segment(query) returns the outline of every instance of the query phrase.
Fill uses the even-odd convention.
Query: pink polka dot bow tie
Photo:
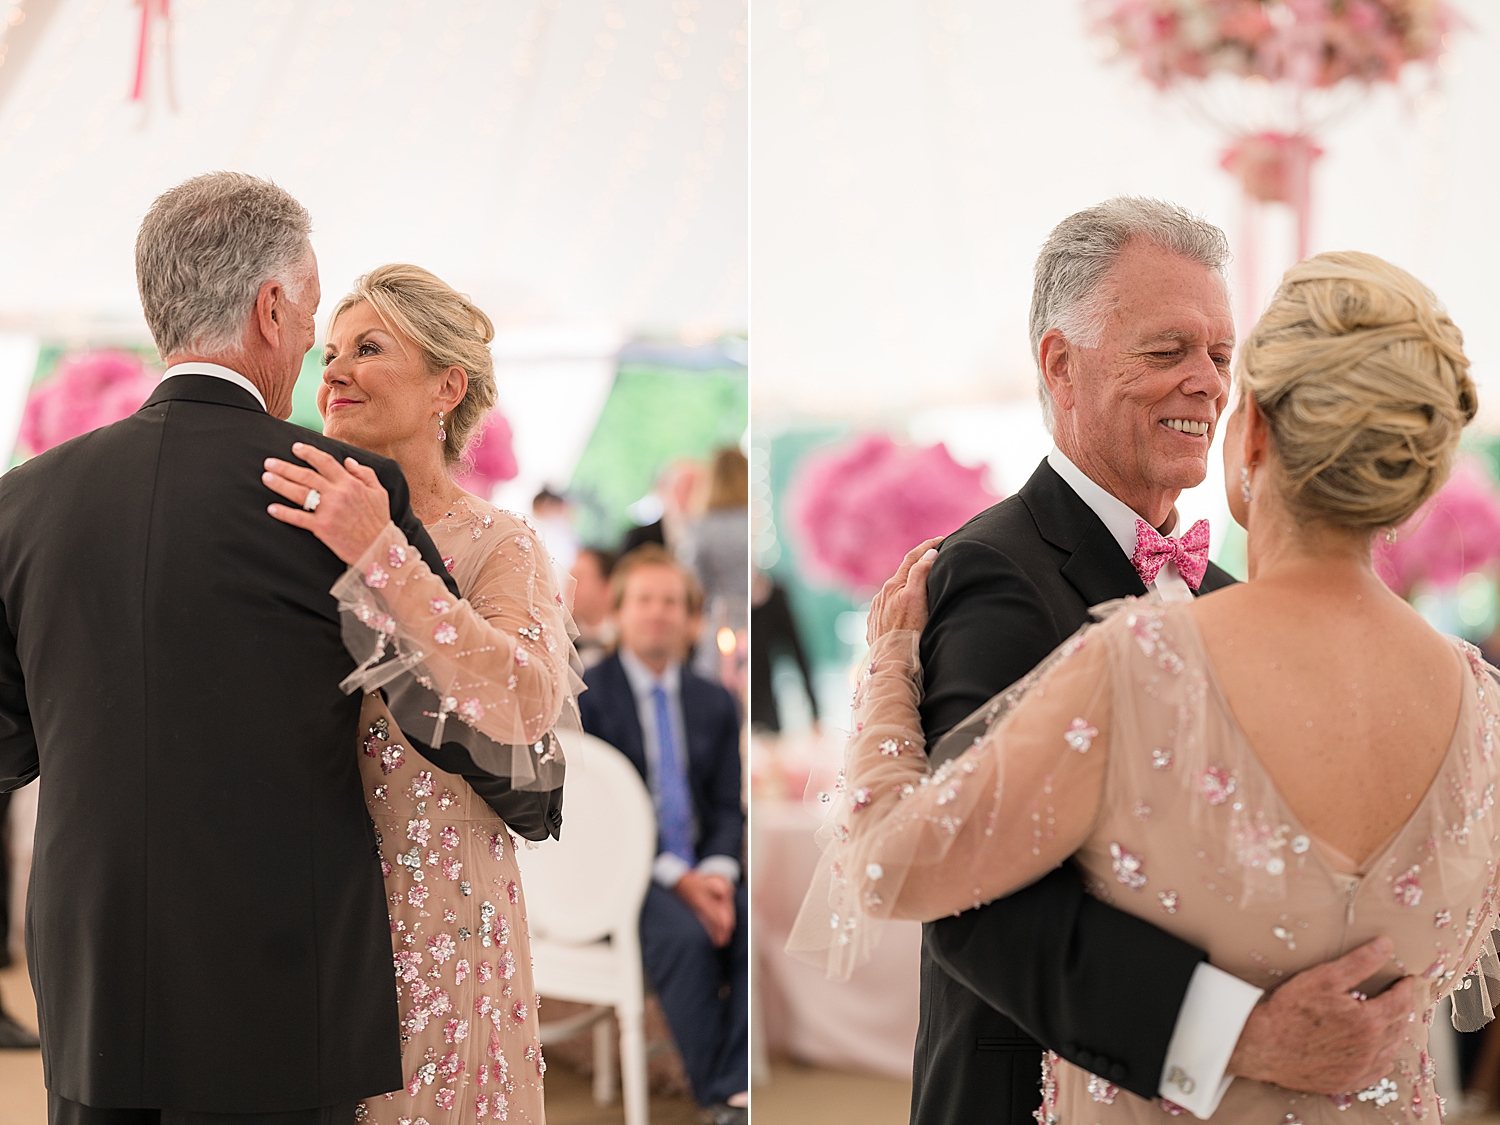
[[[1165,563],[1170,560],[1175,563],[1178,573],[1193,590],[1198,589],[1206,572],[1209,542],[1209,525],[1206,519],[1197,520],[1181,537],[1171,538],[1165,537],[1143,520],[1137,519],[1137,542],[1132,561],[1144,584],[1148,586],[1156,579]]]

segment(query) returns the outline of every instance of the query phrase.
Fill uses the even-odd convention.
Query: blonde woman
[[[1308,1095],[1242,1076],[1210,1110],[1214,1120],[1298,1124],[1438,1120],[1427,1034],[1437,1001],[1452,994],[1458,1022],[1469,1028],[1490,1018],[1500,832],[1492,798],[1499,775],[1500,680],[1472,646],[1439,635],[1372,572],[1371,535],[1402,524],[1448,477],[1461,432],[1478,407],[1459,332],[1428,290],[1407,273],[1367,253],[1321,254],[1292,268],[1238,358],[1239,402],[1223,443],[1231,512],[1249,534],[1249,581],[1192,600],[1130,599],[1111,607],[1028,678],[947,735],[964,750],[933,772],[920,734],[918,636],[925,622],[932,543],[914,550],[871,608],[872,659],[858,693],[844,782],[827,852],[791,943],[842,975],[865,954],[883,917],[940,918],[1021,889],[1072,859],[1096,896],[1207,951],[1211,963],[1268,993],[1301,971],[1371,942],[1368,979],[1349,981],[1338,1001],[1400,1029],[1397,1051],[1351,1090]],[[1148,1100],[1049,1054],[1042,1078],[1042,1122],[1159,1122],[1182,1107]]]
[[[357,753],[386,883],[400,1012],[404,1090],[362,1102],[356,1119],[392,1125],[544,1121],[543,1063],[524,907],[513,834],[536,840],[558,835],[563,767],[554,731],[577,722],[575,695],[582,688],[563,591],[544,545],[527,521],[465,492],[452,479],[468,438],[495,401],[490,318],[437,277],[413,265],[387,265],[360,278],[332,314],[318,403],[328,435],[398,461],[410,488],[412,508],[431,536],[463,597],[456,601],[389,518],[389,499],[372,472],[352,459],[342,463],[308,445],[292,451],[309,466],[270,461],[266,483],[297,507],[273,506],[276,517],[309,529],[350,567],[335,588],[351,652],[361,665],[342,686],[366,691]],[[435,750],[430,761],[412,747],[407,731]]]

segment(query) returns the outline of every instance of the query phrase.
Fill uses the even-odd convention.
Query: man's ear
[[[1066,410],[1072,408],[1075,388],[1074,382],[1073,351],[1067,339],[1059,329],[1052,328],[1045,333],[1040,341],[1038,359],[1041,376],[1054,402],[1059,408]]]
[[[259,335],[273,350],[279,346],[281,334],[285,328],[285,311],[284,302],[285,294],[279,281],[270,280],[263,283],[257,294],[254,312],[254,325]]]

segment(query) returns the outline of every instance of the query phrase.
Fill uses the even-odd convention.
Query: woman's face
[[[361,302],[343,313],[330,327],[324,355],[324,372],[317,399],[326,435],[375,452],[390,452],[410,440],[424,436],[437,448],[438,411],[448,412],[464,396],[462,386],[454,396],[451,373],[462,369],[452,368],[442,376],[431,375],[420,350],[410,339],[386,326],[369,302]]]

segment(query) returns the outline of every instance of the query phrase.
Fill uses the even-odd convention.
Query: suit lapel
[[[1079,593],[1086,605],[1092,606],[1122,597],[1145,595],[1146,589],[1134,567],[1098,516],[1044,460],[1019,493],[1044,540],[1071,555],[1061,568],[1062,575]]]
[[[619,697],[622,715],[627,720],[622,723],[618,733],[619,741],[615,746],[631,759],[643,778],[648,777],[641,722],[633,692],[618,655],[612,655],[601,667],[605,668],[610,682],[609,689]]]

